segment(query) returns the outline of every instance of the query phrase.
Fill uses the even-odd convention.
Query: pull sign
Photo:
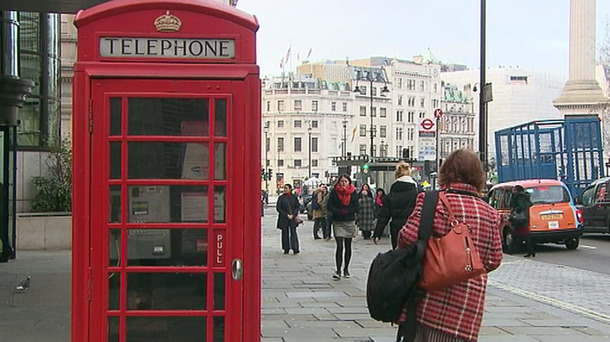
[[[104,57],[143,58],[166,58],[170,59],[177,58],[212,59],[233,59],[235,56],[235,41],[232,39],[196,39],[174,38],[154,38],[132,37],[100,37],[99,42],[99,56]]]
[[[222,231],[217,231],[214,236],[214,249],[215,253],[214,258],[214,266],[217,267],[221,267],[225,265],[225,250],[224,246],[225,246],[224,236],[224,232]]]

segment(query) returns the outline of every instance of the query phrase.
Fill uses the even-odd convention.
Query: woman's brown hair
[[[476,154],[470,151],[464,149],[460,149],[451,153],[442,164],[439,174],[439,185],[443,186],[447,186],[452,183],[464,183],[469,184],[477,188],[477,190],[481,191],[485,188],[486,180],[486,176],[481,164],[481,162]]]

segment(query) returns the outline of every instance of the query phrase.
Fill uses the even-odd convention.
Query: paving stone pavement
[[[262,220],[262,276],[261,341],[268,342],[283,341],[289,342],[314,341],[393,342],[397,328],[371,319],[366,308],[365,283],[369,264],[377,253],[390,248],[387,239],[379,245],[372,244],[370,240],[355,239],[351,268],[352,278],[335,281],[331,277],[334,267],[334,241],[313,240],[312,221],[307,221],[299,229],[302,252],[298,255],[284,255],[280,247],[280,231],[275,228],[276,218],[275,210],[271,204]],[[490,274],[484,316],[479,341],[486,342],[571,341],[610,341],[609,276],[597,273],[509,256],[505,256],[501,267]],[[69,251],[21,251],[17,259],[0,265],[0,341],[31,342],[69,342]],[[27,275],[32,275],[32,286],[26,293],[15,293],[14,288]]]
[[[261,341],[370,341],[389,342],[395,340],[396,328],[389,324],[377,322],[370,318],[366,306],[365,290],[368,267],[375,255],[390,248],[388,240],[384,239],[380,245],[374,245],[370,240],[354,239],[350,279],[333,280],[335,241],[314,240],[312,231],[313,221],[307,221],[298,228],[302,252],[298,255],[284,255],[281,249],[280,232],[275,226],[277,217],[272,203],[266,211],[263,219],[262,306],[262,320]],[[602,274],[505,255],[502,266],[490,274],[484,315],[479,341],[489,342],[564,341],[610,341],[610,302],[607,295],[610,290],[610,277]]]

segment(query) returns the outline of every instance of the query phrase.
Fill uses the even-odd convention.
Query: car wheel
[[[514,238],[512,232],[510,228],[506,227],[503,232],[503,242],[502,246],[503,248],[503,252],[507,253],[511,253],[511,247],[513,244],[513,240]]]
[[[568,250],[574,250],[578,248],[579,244],[579,238],[573,238],[565,241],[565,245]]]

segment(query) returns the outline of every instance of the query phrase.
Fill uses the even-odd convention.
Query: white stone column
[[[595,33],[596,17],[596,0],[570,0],[569,75],[569,79],[566,83],[559,98],[554,101],[554,105],[558,108],[562,115],[579,114],[596,114],[599,110],[599,104],[607,100],[604,96],[595,77],[596,53]]]
[[[570,7],[570,37],[569,41],[570,45],[570,72],[569,80],[595,80],[595,59],[596,57],[595,48],[596,0],[571,0]]]

